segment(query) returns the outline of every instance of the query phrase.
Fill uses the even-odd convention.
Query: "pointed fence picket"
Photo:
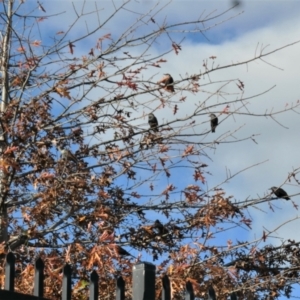
[[[43,297],[44,273],[44,263],[39,257],[35,264],[34,289],[33,295],[22,294],[14,291],[15,267],[15,258],[13,253],[8,253],[6,257],[5,276],[4,290],[0,290],[0,300],[50,300]],[[132,278],[133,283],[132,292],[133,300],[155,300],[155,265],[147,262],[141,262],[133,266]],[[70,265],[66,264],[63,269],[62,292],[62,300],[71,300],[72,294],[72,269]],[[90,276],[89,293],[89,300],[99,300],[99,277],[96,271],[93,271]],[[167,275],[162,276],[162,300],[171,300],[171,288],[170,281]],[[121,276],[116,281],[116,300],[125,300],[125,282]],[[185,300],[193,300],[195,299],[193,287],[190,281],[186,281]],[[208,291],[208,300],[217,300],[214,289],[211,286]],[[231,300],[238,300],[236,293],[231,293]]]

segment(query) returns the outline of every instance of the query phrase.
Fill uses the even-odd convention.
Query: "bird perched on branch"
[[[282,198],[286,200],[290,200],[290,199],[286,191],[281,188],[276,187],[272,187],[269,189],[273,191],[272,192],[279,198]]]
[[[74,154],[67,148],[66,149],[64,145],[63,148],[59,145],[55,139],[53,141],[52,139],[52,144],[59,150],[61,155],[61,159],[68,161],[72,161],[76,163],[77,165],[78,161],[78,160]]]
[[[151,129],[156,132],[158,132],[158,123],[157,119],[153,113],[150,113],[148,117],[148,122],[150,126],[150,130]]]
[[[59,147],[58,148],[61,154],[61,158],[64,160],[68,160],[70,161],[70,160],[76,163],[77,165],[78,161],[76,157],[70,150],[65,148],[63,149]]]
[[[115,248],[118,255],[123,256],[131,256],[135,258],[135,257],[123,248],[120,246],[116,245],[116,248]]]
[[[174,83],[174,81],[171,75],[167,73],[168,74],[164,74],[164,77],[156,83],[161,84],[165,85],[164,86],[164,89],[170,92],[175,92],[174,87],[172,84]]]
[[[153,228],[157,229],[157,233],[161,235],[165,235],[169,234],[168,228],[167,230],[164,225],[158,220],[156,220],[152,226],[152,228]]]
[[[218,125],[218,119],[216,115],[214,114],[210,114],[211,122],[211,131],[214,132],[215,132],[215,130]]]
[[[163,234],[168,233],[168,232],[163,225],[159,220],[156,220],[154,223],[153,228],[159,229],[158,230],[159,234]]]

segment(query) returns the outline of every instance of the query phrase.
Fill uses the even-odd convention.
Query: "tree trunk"
[[[1,65],[2,83],[2,100],[0,108],[0,113],[1,115],[5,112],[8,101],[9,85],[9,63],[10,49],[12,26],[11,28],[12,20],[12,9],[14,0],[8,0],[6,5],[4,1],[3,6],[6,6],[7,10],[5,11],[7,19],[7,23],[5,32],[3,37],[2,46]],[[8,174],[4,171],[5,162],[3,157],[3,153],[7,144],[6,141],[6,135],[4,131],[2,126],[0,126],[0,153],[2,162],[0,170],[0,243],[8,240],[7,225],[8,227],[7,221],[8,219],[6,203],[5,204],[7,193],[7,182]]]

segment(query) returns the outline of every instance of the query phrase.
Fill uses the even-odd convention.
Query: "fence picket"
[[[14,291],[14,287],[15,271],[15,257],[13,253],[11,252],[9,252],[6,257],[5,274],[5,282],[4,289],[12,292]]]
[[[68,264],[66,264],[63,269],[63,278],[62,295],[62,300],[71,300],[71,278],[72,270],[70,265]]]
[[[125,300],[125,282],[122,277],[118,277],[116,285],[116,300]]]
[[[211,300],[216,300],[216,295],[214,290],[213,287],[209,287],[208,294],[208,299]]]
[[[99,292],[98,290],[99,288],[98,284],[99,280],[99,277],[96,271],[95,270],[91,273],[90,277],[90,281],[89,296],[89,300],[98,300],[98,296]]]
[[[34,287],[34,292],[33,294],[34,296],[43,297],[44,278],[44,264],[41,258],[38,258],[35,263],[35,268]]]
[[[186,300],[194,300],[194,293],[192,285],[190,281],[189,280],[186,284],[185,299]]]
[[[167,275],[164,275],[162,278],[162,300],[171,300],[171,296],[170,281]]]

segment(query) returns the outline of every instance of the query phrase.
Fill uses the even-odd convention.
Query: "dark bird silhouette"
[[[286,200],[290,200],[290,199],[286,191],[281,188],[276,187],[272,187],[269,189],[273,191],[272,192],[279,198],[282,198]]]
[[[153,113],[150,113],[148,117],[148,122],[150,126],[150,130],[151,129],[156,132],[158,132],[158,123],[157,119]]]
[[[161,84],[165,85],[164,86],[164,89],[170,92],[175,92],[174,87],[172,84],[174,83],[174,81],[171,75],[167,73],[168,74],[164,74],[164,77],[156,83]]]
[[[211,131],[214,132],[215,132],[215,130],[218,125],[218,119],[216,115],[214,114],[210,114],[211,122]]]
[[[161,235],[163,235],[164,233],[164,235],[169,233],[169,232],[161,222],[157,219],[154,223],[152,227],[156,229],[157,229],[158,233]]]
[[[131,256],[135,258],[135,257],[123,248],[122,247],[117,245],[116,247],[116,251],[118,255],[123,256]]]
[[[164,233],[164,227],[162,223],[157,219],[154,223],[153,228],[159,229],[158,230],[161,235],[162,234]]]

